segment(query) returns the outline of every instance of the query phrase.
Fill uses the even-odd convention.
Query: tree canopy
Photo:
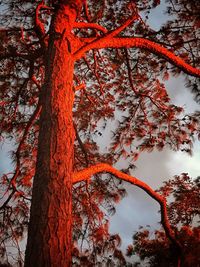
[[[177,238],[183,245],[184,254],[185,260],[183,266],[198,266],[200,259],[198,252],[200,248],[199,241],[200,230],[199,225],[200,208],[199,210],[199,177],[193,181],[185,172],[179,176],[175,176],[174,179],[165,182],[163,187],[158,190],[169,199],[168,211],[171,224],[175,230]],[[147,260],[149,266],[175,266],[174,257],[175,252],[171,247],[169,242],[163,230],[161,229],[152,233],[151,229],[143,227],[133,235],[133,246],[130,245],[127,250],[127,254],[130,256],[134,254],[139,255],[141,260]]]
[[[131,176],[136,161],[141,152],[156,149],[161,150],[166,147],[191,153],[192,145],[195,136],[199,136],[199,113],[185,115],[182,107],[178,107],[171,102],[164,83],[169,77],[184,74],[187,87],[193,91],[198,102],[199,98],[198,82],[200,77],[199,62],[199,16],[200,4],[196,1],[176,0],[156,1],[102,0],[98,1],[88,0],[39,1],[23,0],[1,0],[0,57],[1,70],[0,77],[1,88],[0,113],[0,138],[2,142],[9,140],[13,145],[13,150],[10,154],[13,162],[13,170],[2,175],[1,180],[2,197],[1,202],[1,256],[6,257],[7,247],[10,242],[17,248],[17,260],[22,266],[23,256],[20,251],[19,241],[23,238],[27,230],[32,192],[32,182],[44,179],[43,186],[47,183],[45,170],[40,178],[36,168],[36,157],[38,171],[42,156],[44,165],[51,157],[55,162],[52,172],[62,172],[63,160],[59,159],[58,149],[65,149],[72,155],[69,188],[73,182],[73,234],[75,266],[85,261],[89,264],[98,264],[104,256],[106,261],[112,261],[108,257],[109,251],[114,251],[114,262],[123,263],[124,258],[118,247],[120,238],[116,235],[110,235],[108,229],[108,214],[114,213],[114,204],[124,197],[125,191],[120,181],[124,180],[140,187],[160,203],[162,220],[169,239],[176,243],[175,236],[168,222],[165,198],[138,179]],[[152,29],[149,20],[152,10],[161,4],[167,15],[166,21],[158,30]],[[65,138],[52,137],[60,118],[65,122],[58,131]],[[126,162],[127,170],[116,170],[115,165],[122,160]],[[45,160],[45,153],[52,149],[57,151]],[[100,145],[108,132],[112,133],[107,137],[105,147]],[[54,86],[58,91],[53,94],[51,90]],[[116,182],[115,176],[122,180]],[[51,145],[46,145],[51,138]],[[67,100],[58,105],[63,99]]]

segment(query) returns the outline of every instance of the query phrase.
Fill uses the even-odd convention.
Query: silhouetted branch
[[[89,166],[89,161],[88,157],[87,152],[81,139],[77,130],[75,123],[73,123],[74,128],[76,136],[76,138],[82,151],[83,152],[86,164],[86,166]]]
[[[16,191],[14,188],[13,190],[8,197],[0,207],[0,210],[3,210],[12,198]]]
[[[20,58],[30,60],[30,55],[26,53],[26,54],[15,52],[17,51],[11,51],[13,52],[8,52],[0,54],[0,60],[2,60],[12,58]]]

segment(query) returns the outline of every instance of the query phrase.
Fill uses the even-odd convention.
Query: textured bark
[[[72,219],[72,174],[74,151],[73,152],[74,135],[74,131],[72,119],[72,113],[74,93],[72,87],[74,63],[70,55],[70,51],[69,44],[63,36],[64,26],[62,26],[63,15],[62,10],[58,12],[53,21],[51,29],[51,38],[49,42],[46,71],[46,82],[40,99],[42,107],[42,111],[40,121],[40,127],[36,173],[33,185],[32,201],[25,262],[25,267],[67,267],[71,266]]]
[[[40,119],[40,127],[36,173],[34,180],[28,237],[25,261],[25,267],[71,267],[72,229],[72,177],[74,177],[74,183],[82,180],[86,180],[92,175],[96,173],[106,171],[111,173],[122,179],[138,186],[144,190],[159,203],[161,207],[162,221],[167,235],[179,250],[180,245],[176,241],[174,234],[171,230],[168,220],[165,200],[145,184],[124,174],[105,164],[100,164],[89,168],[73,176],[74,139],[75,137],[72,118],[72,113],[74,97],[74,92],[72,88],[74,61],[80,59],[88,51],[92,49],[98,49],[112,47],[119,48],[124,47],[126,48],[135,47],[151,51],[151,52],[164,58],[187,73],[199,77],[200,73],[198,69],[194,68],[165,48],[149,40],[142,38],[132,38],[114,37],[136,18],[130,19],[123,25],[117,29],[108,33],[106,29],[94,23],[76,22],[76,18],[81,8],[82,0],[62,0],[60,6],[55,9],[55,14],[50,28],[49,41],[45,36],[44,28],[39,19],[39,11],[43,4],[37,6],[35,23],[38,33],[38,37],[47,56],[46,63],[46,76],[45,83],[40,98],[40,104],[42,107],[42,111]],[[103,37],[92,38],[88,44],[80,41],[77,37],[73,35],[73,28],[94,28],[104,33]]]

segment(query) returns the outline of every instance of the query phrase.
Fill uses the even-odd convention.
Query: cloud
[[[12,145],[5,142],[3,145],[1,143],[0,150],[0,174],[1,176],[4,172],[5,173],[9,172],[12,168],[11,160],[9,158],[9,151],[13,150],[13,146]]]

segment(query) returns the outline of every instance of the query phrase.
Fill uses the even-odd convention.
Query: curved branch
[[[73,174],[73,182],[74,184],[82,181],[90,179],[91,176],[98,173],[106,172],[111,174],[115,176],[120,179],[130,183],[142,189],[150,196],[159,203],[161,210],[161,222],[164,228],[166,235],[170,240],[176,248],[178,251],[180,255],[181,253],[181,247],[180,243],[176,240],[175,235],[170,225],[170,224],[167,213],[166,201],[165,198],[153,190],[152,188],[142,181],[138,179],[120,171],[109,165],[104,163],[99,163],[101,164],[94,165],[81,171],[77,172]]]
[[[39,3],[37,7],[36,6],[35,17],[35,27],[36,27],[39,38],[40,39],[42,39],[43,38],[45,34],[45,30],[44,25],[41,21],[39,17],[40,11],[42,9],[46,7],[43,3]]]
[[[109,36],[104,36],[106,37],[99,38],[90,43],[87,44],[74,53],[74,57],[76,61],[77,60],[80,59],[86,52],[92,49],[114,48],[141,48],[149,51],[156,55],[160,56],[165,59],[172,64],[176,66],[183,71],[188,74],[193,76],[200,77],[200,70],[191,66],[191,65],[185,62],[184,60],[177,56],[172,52],[160,45],[154,42],[144,38],[130,37],[131,38],[127,37],[112,38]]]

